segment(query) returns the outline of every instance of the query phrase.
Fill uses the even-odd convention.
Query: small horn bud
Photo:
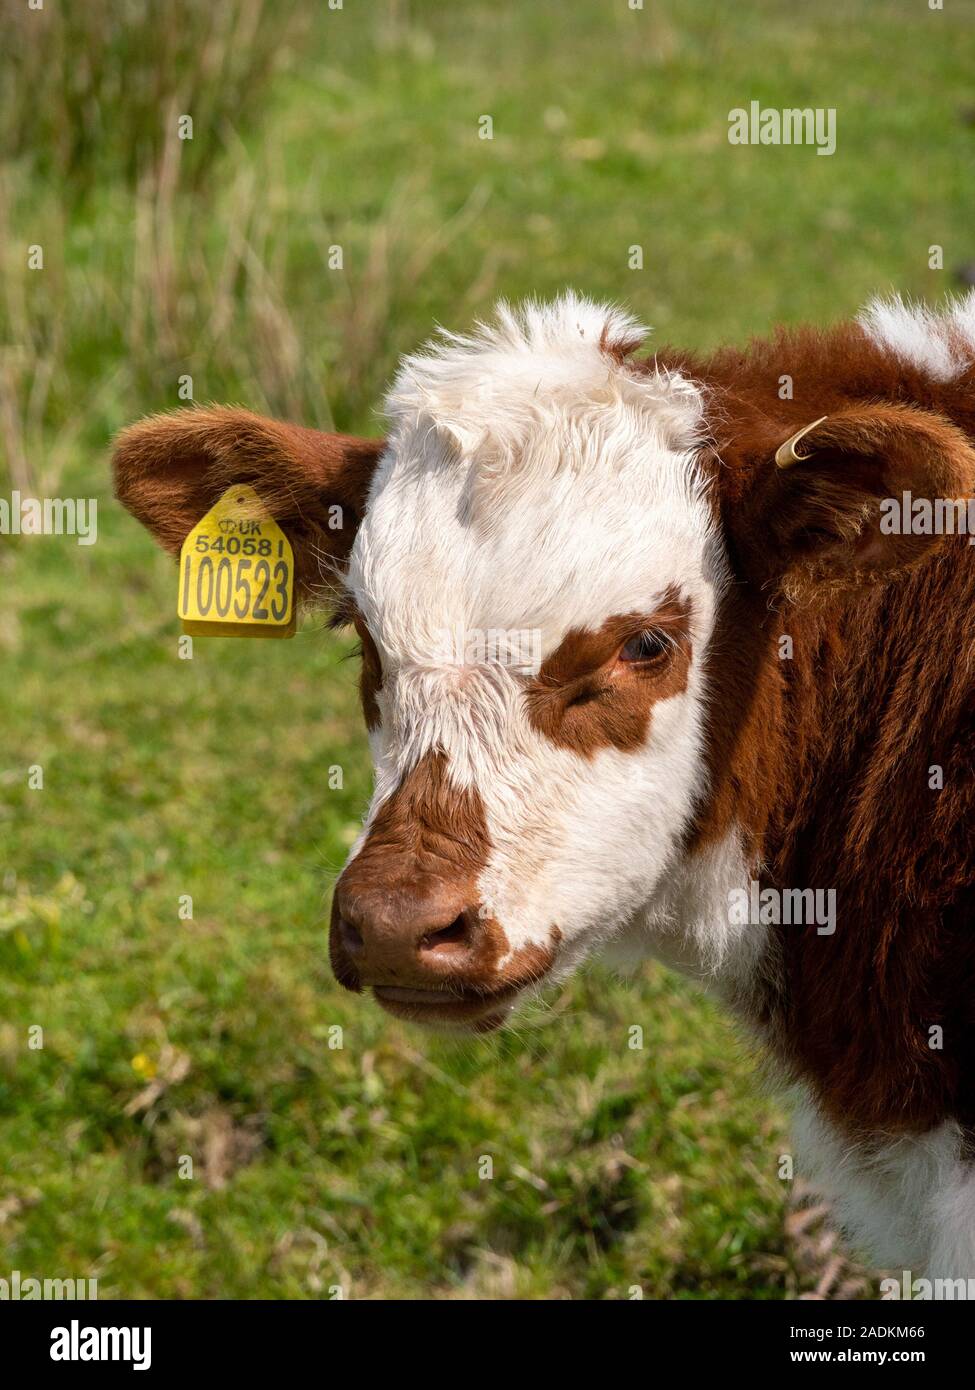
[[[824,415],[801,429],[780,445],[775,454],[775,462],[778,468],[783,469],[788,468],[811,456],[797,453],[795,445],[805,436],[826,420],[828,416]]]

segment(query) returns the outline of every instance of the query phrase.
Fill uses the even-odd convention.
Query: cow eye
[[[659,631],[647,630],[632,638],[622,647],[619,656],[620,660],[627,663],[647,664],[662,661],[673,648],[673,642],[667,634]]]

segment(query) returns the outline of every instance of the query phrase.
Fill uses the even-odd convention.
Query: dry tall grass
[[[490,198],[488,185],[476,181],[456,213],[445,221],[429,201],[423,175],[394,176],[382,202],[366,218],[290,178],[262,136],[273,74],[289,55],[309,10],[297,0],[121,0],[28,10],[21,0],[0,0],[0,17],[13,37],[0,102],[0,474],[23,491],[56,492],[70,459],[87,455],[100,468],[109,434],[132,415],[201,400],[223,399],[318,426],[366,417],[391,369],[390,333],[419,280],[446,249],[469,231]],[[494,263],[485,263],[471,288],[470,308],[493,287]],[[194,139],[180,139],[177,117],[193,114]],[[42,248],[43,270],[27,268],[30,247]],[[345,254],[341,270],[331,264],[337,243]]]
[[[212,165],[227,127],[239,128],[257,109],[277,66],[288,60],[306,12],[296,0],[84,0],[80,3],[49,3],[41,9],[29,9],[26,0],[0,0],[0,15],[6,51],[0,98],[0,142],[5,158],[25,158],[42,174],[57,179],[66,198],[86,194],[104,177],[135,183],[147,167],[156,167],[177,117],[187,113],[208,138],[193,141],[185,156],[186,176],[199,181]]]

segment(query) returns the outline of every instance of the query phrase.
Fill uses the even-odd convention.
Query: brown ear
[[[942,535],[915,520],[905,527],[904,495],[956,516],[975,491],[975,450],[965,434],[946,418],[908,405],[878,404],[844,409],[802,429],[764,427],[761,443],[752,440],[744,485],[725,516],[742,569],[763,584],[778,582],[791,594],[821,586],[846,587],[883,580],[923,559],[934,545],[945,543]]]
[[[116,441],[113,463],[116,496],[165,548],[177,556],[185,536],[228,487],[236,483],[250,483],[293,544],[298,593],[304,598],[327,582],[329,569],[346,561],[366,502],[372,476],[385,444],[381,441],[326,433],[265,418],[240,408],[192,408],[148,417],[124,430]]]

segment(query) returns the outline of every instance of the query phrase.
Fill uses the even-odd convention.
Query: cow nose
[[[340,879],[335,894],[333,932],[338,953],[362,984],[444,985],[459,974],[469,974],[477,964],[484,933],[477,905],[468,901],[465,895],[439,879],[392,886],[346,883]]]

